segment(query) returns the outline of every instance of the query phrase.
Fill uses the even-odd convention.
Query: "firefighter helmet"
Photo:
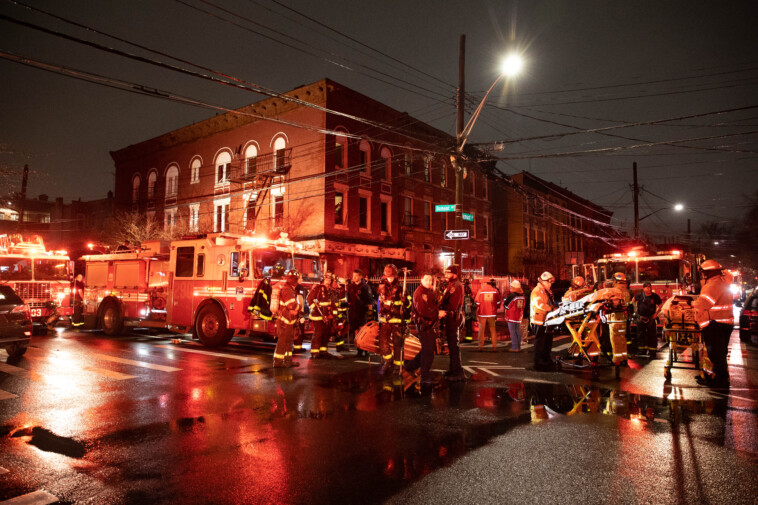
[[[584,278],[580,276],[577,276],[572,279],[571,283],[571,287],[575,289],[579,289],[584,287],[586,283]]]
[[[616,272],[613,277],[616,282],[623,283],[627,283],[628,285],[628,280],[626,276],[623,272]]]
[[[707,271],[722,270],[723,267],[716,261],[714,260],[707,260],[700,264],[700,269],[707,272]]]
[[[540,275],[539,280],[539,281],[544,282],[554,282],[555,278],[550,272],[546,271]]]
[[[289,269],[285,274],[286,277],[294,277],[299,278],[300,274],[296,269]]]
[[[457,265],[450,265],[445,269],[445,273],[450,273],[456,276],[460,276],[460,271]]]
[[[397,268],[394,264],[390,263],[391,264],[387,264],[384,268],[384,277],[396,277],[398,273],[398,269]]]

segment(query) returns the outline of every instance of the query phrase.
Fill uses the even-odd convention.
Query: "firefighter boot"
[[[284,359],[282,358],[274,358],[273,365],[274,368],[287,368],[287,366]]]
[[[287,354],[289,355],[286,355],[283,361],[284,362],[284,366],[288,368],[299,367],[301,363],[293,361],[293,357],[292,354]]]

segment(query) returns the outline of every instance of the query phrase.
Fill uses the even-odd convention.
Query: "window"
[[[193,277],[194,255],[194,247],[189,246],[187,247],[177,247],[175,275],[177,277]]]
[[[370,175],[370,165],[371,161],[370,150],[370,146],[369,142],[365,140],[361,140],[359,147],[359,152],[360,156],[359,161],[360,165],[360,170]]]
[[[132,203],[138,203],[140,195],[140,188],[141,180],[138,174],[133,178],[132,187]]]
[[[335,163],[335,167],[338,169],[344,169],[347,165],[346,159],[347,155],[347,138],[343,136],[335,136],[335,147],[334,151]]]
[[[229,213],[230,199],[226,199],[222,200],[214,201],[214,232],[224,232],[229,231]]]
[[[215,184],[219,185],[227,183],[230,175],[231,163],[231,155],[227,152],[223,152],[218,155],[215,165],[216,167],[216,173]]]
[[[279,136],[274,143],[275,166],[274,168],[276,172],[283,169],[286,163],[286,158],[285,154],[286,142],[285,138]]]
[[[200,182],[200,169],[203,162],[198,158],[194,158],[191,163],[190,169],[191,173],[191,184],[195,184]]]
[[[256,228],[256,220],[257,198],[257,192],[249,195],[246,202],[244,218],[244,228],[246,231],[255,232]]]
[[[424,223],[424,229],[431,232],[431,202],[423,201]]]
[[[447,167],[446,165],[443,161],[440,165],[440,186],[444,188],[447,187]]]
[[[204,272],[205,254],[198,254],[197,259],[197,265],[196,276],[201,278],[204,274]]]
[[[489,218],[485,216],[482,220],[483,225],[482,234],[482,238],[487,239],[489,234],[488,232],[489,224]]]
[[[380,218],[380,229],[382,233],[389,233],[389,206],[390,202],[386,201],[381,201]]]
[[[403,197],[403,207],[404,211],[403,218],[403,225],[409,227],[413,225],[412,199],[413,198],[407,197]]]
[[[251,145],[246,148],[245,152],[244,171],[244,175],[248,176],[255,175],[257,171],[257,162],[258,150],[255,145]]]
[[[176,226],[177,222],[177,208],[166,208],[164,214],[164,231],[169,232],[173,230]]]
[[[148,174],[148,180],[147,197],[149,201],[155,198],[155,190],[157,179],[157,172],[153,170]]]
[[[405,175],[407,176],[411,176],[412,174],[412,155],[409,153],[405,153],[404,156],[404,167]]]
[[[381,157],[383,162],[384,170],[384,174],[382,174],[384,180],[390,181],[392,177],[391,165],[392,159],[391,151],[387,147],[381,149]]]
[[[345,225],[345,211],[344,192],[340,191],[335,192],[334,209],[334,225]]]
[[[368,230],[369,213],[368,198],[361,196],[359,199],[359,228],[362,230]]]
[[[193,232],[197,232],[199,229],[199,216],[200,204],[191,204],[189,207],[189,221],[188,225],[189,227],[189,231]]]
[[[178,183],[179,171],[177,165],[171,165],[166,172],[166,198],[173,197],[177,196],[178,188]]]
[[[274,195],[274,227],[281,230],[284,224],[284,194]]]
[[[431,178],[431,161],[430,157],[426,156],[423,161],[424,163],[423,175],[425,183],[426,182],[430,182]]]

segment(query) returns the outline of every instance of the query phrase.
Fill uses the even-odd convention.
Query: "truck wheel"
[[[120,309],[117,304],[113,302],[109,302],[105,307],[101,315],[100,325],[106,335],[111,336],[119,335],[123,333],[123,318]]]
[[[221,309],[216,304],[211,304],[202,308],[196,319],[195,326],[195,330],[199,340],[202,344],[208,347],[217,347],[227,344],[232,338],[233,332],[227,329],[226,319]]]
[[[17,358],[23,355],[27,351],[28,345],[16,342],[18,343],[14,343],[7,347],[7,351],[9,358]]]

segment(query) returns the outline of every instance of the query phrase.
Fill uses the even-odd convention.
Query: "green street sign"
[[[454,212],[455,210],[455,205],[453,204],[445,204],[443,205],[435,205],[435,211],[436,213],[447,212]]]
[[[474,220],[474,215],[472,214],[466,213],[462,213],[462,219],[465,221],[473,222]]]

